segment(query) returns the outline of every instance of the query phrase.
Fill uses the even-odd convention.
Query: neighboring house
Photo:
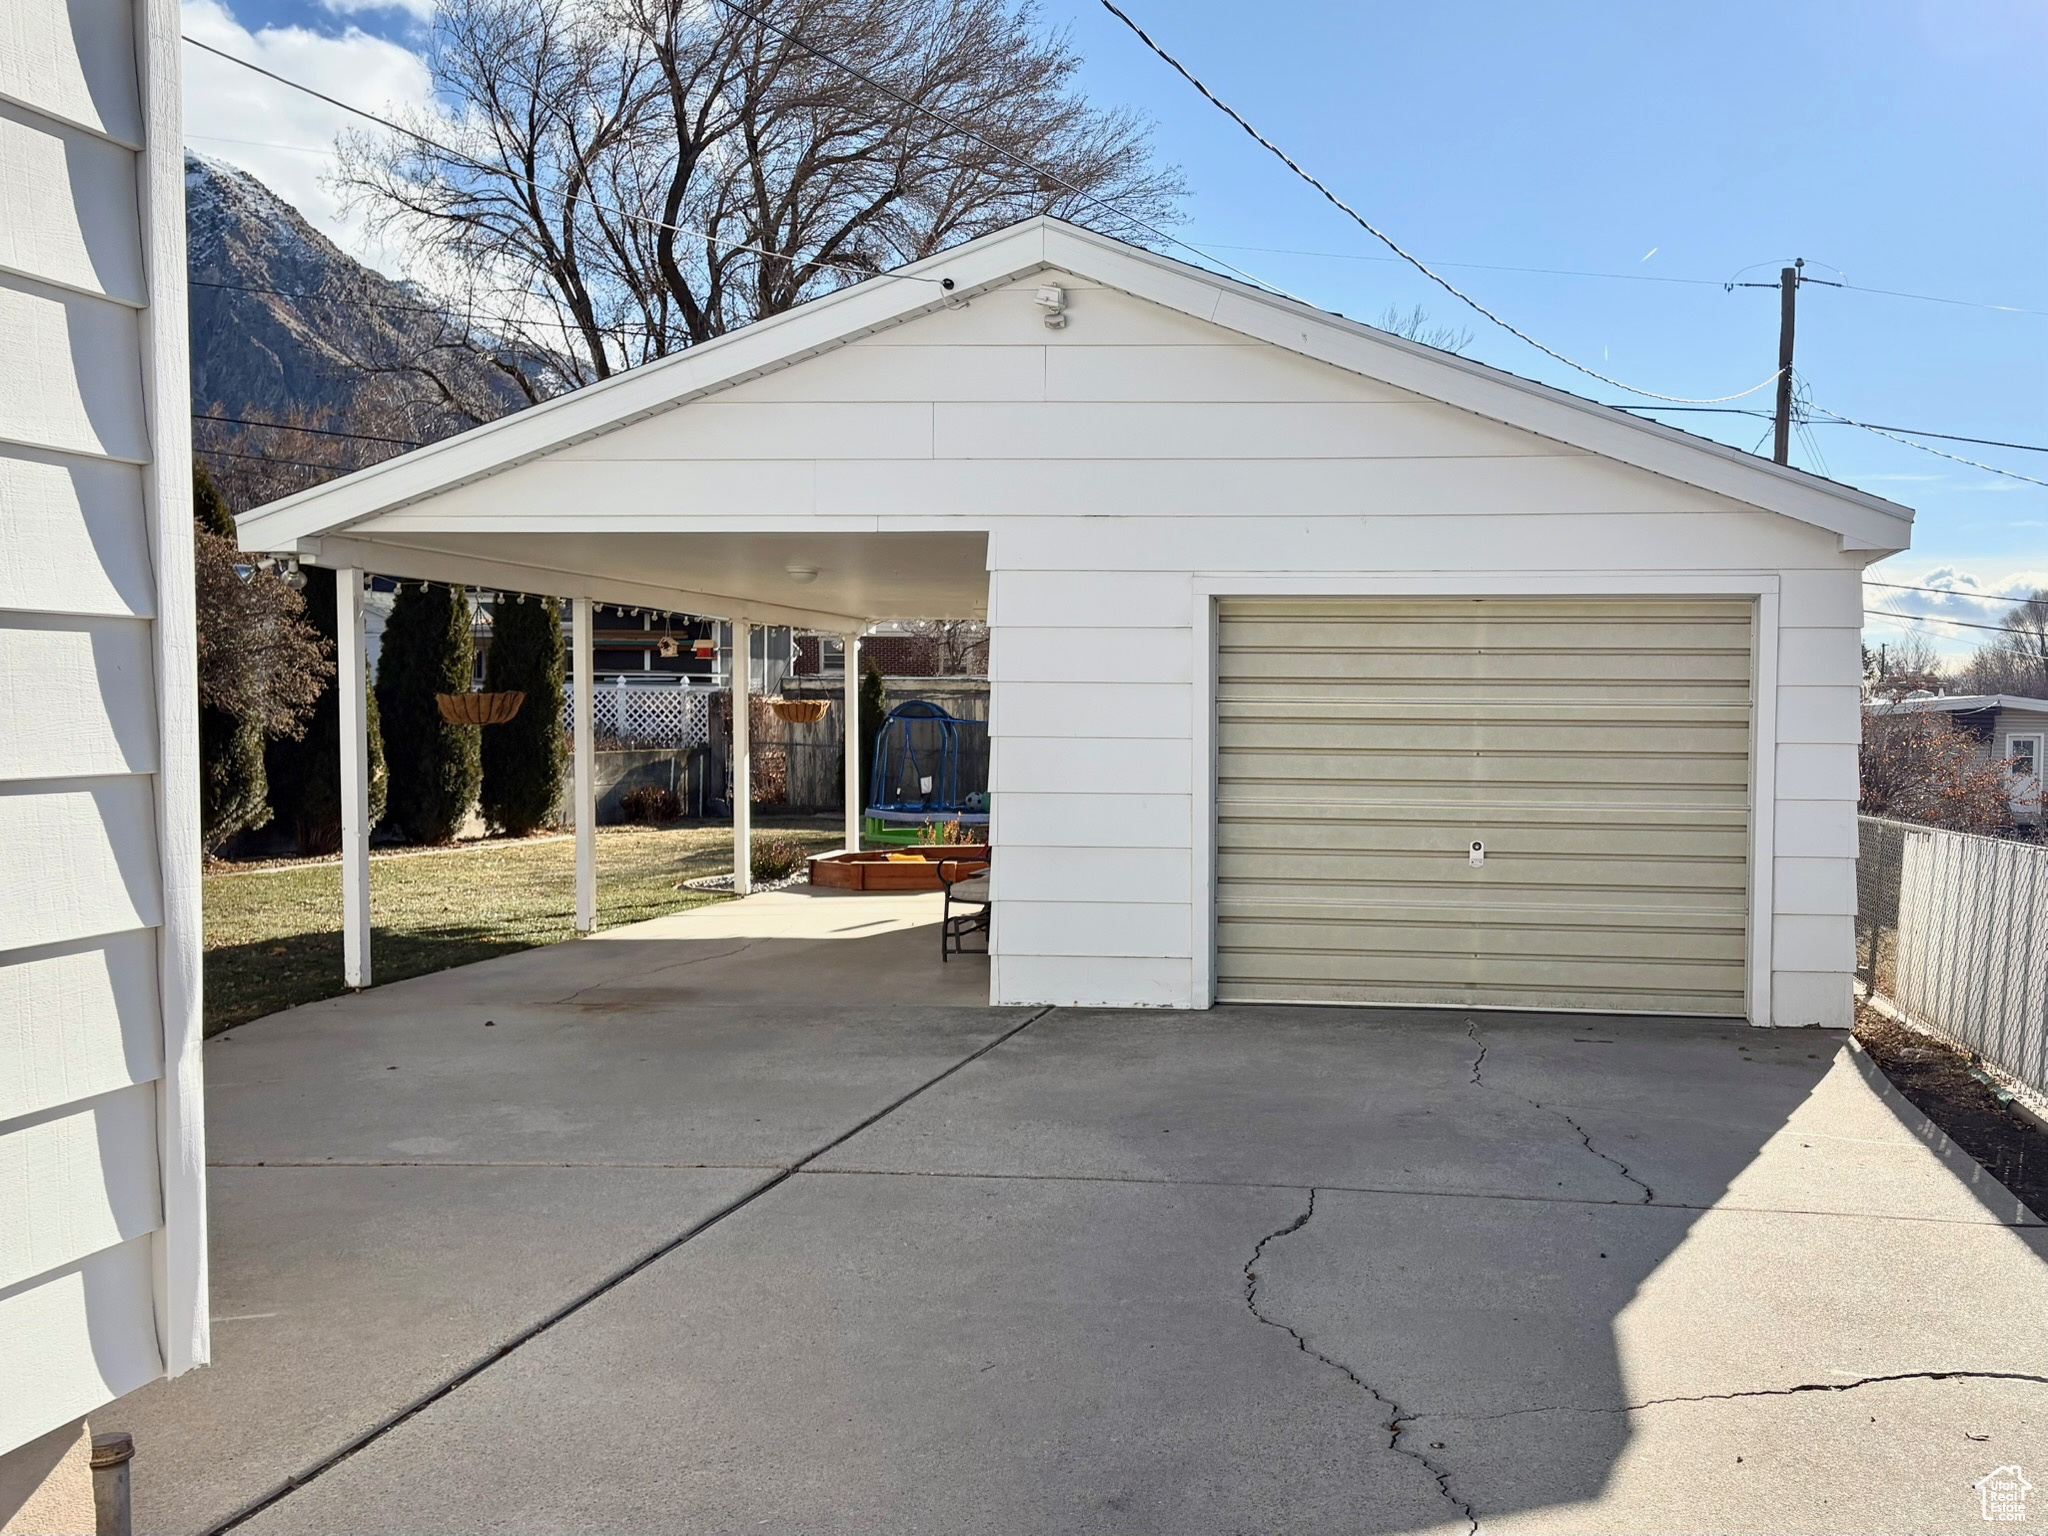
[[[198,772],[178,10],[175,0],[6,0],[0,22],[0,740],[0,1491],[0,1527],[92,1529],[79,1421],[114,1398],[208,1358],[201,1111]]]
[[[987,619],[990,630],[995,1002],[1198,1007],[1229,999],[1714,1014],[1788,1025],[1851,1023],[1863,569],[1910,542],[1907,508],[1048,219],[1036,219],[243,517],[243,545],[361,572],[506,585],[846,636],[894,619]],[[585,865],[578,910],[594,921],[594,865]],[[359,953],[367,909],[349,907]]]
[[[1910,697],[1889,707],[1898,712],[1945,713],[1960,728],[1981,743],[1990,759],[2007,763],[2012,779],[2012,808],[2016,822],[2032,826],[2042,821],[2044,764],[2048,764],[2048,699],[2003,695]]]

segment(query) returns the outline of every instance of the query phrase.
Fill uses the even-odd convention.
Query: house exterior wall
[[[995,895],[994,1001],[1199,1006],[1208,1000],[1209,609],[1234,592],[1744,593],[1759,611],[1752,999],[1759,1022],[1846,1025],[1850,1017],[1862,563],[1834,533],[1408,391],[1060,270],[1048,270],[899,324],[356,525],[363,537],[503,532],[506,558],[524,558],[516,537],[565,504],[613,509],[578,530],[828,532],[987,529]],[[1034,294],[1051,283],[1065,289],[1065,327],[1049,330]],[[1189,303],[1243,304],[1203,285]]]
[[[0,10],[0,715],[0,1454],[25,1445],[163,1374],[206,1359],[199,1078],[198,792],[177,6],[167,0],[12,0]]]

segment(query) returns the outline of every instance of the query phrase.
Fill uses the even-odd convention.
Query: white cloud
[[[432,21],[435,10],[435,0],[320,0],[322,8],[333,14],[349,15],[387,11],[402,11],[423,25]]]
[[[348,216],[324,180],[335,170],[334,142],[341,129],[370,126],[352,114],[196,48],[184,50],[185,136],[197,151],[248,170],[298,209],[312,225],[353,255],[395,275],[404,271],[401,256],[369,235],[359,216]],[[387,115],[395,108],[433,106],[431,79],[421,55],[353,27],[333,36],[300,27],[266,27],[251,33],[220,0],[182,0],[182,29],[194,38],[369,111]]]
[[[1966,656],[1992,635],[1974,626],[1995,625],[2014,607],[2009,599],[2029,597],[2035,590],[2048,588],[2048,571],[2023,567],[1965,569],[1954,563],[1916,569],[1887,562],[1866,572],[1864,627],[1878,637],[1914,632],[1933,642],[1937,650],[1950,658]]]

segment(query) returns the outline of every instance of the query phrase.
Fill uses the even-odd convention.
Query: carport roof
[[[1042,216],[863,282],[686,351],[252,511],[238,520],[242,547],[347,563],[373,551],[349,547],[353,525],[591,439],[1043,270],[1065,271],[1243,335],[1511,426],[1834,532],[1847,550],[1893,551],[1907,547],[1913,513],[1899,504],[1371,327],[1053,219]],[[614,573],[628,586],[647,586],[637,561]],[[572,508],[562,513],[561,531],[574,532],[578,517]]]

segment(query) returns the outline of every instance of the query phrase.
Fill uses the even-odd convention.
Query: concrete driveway
[[[986,962],[939,964],[929,901],[787,892],[397,985],[244,1026],[208,1047],[216,1365],[142,1393],[95,1421],[136,1433],[137,1530],[646,1532],[1920,1532],[1982,1530],[1976,1480],[2015,1463],[2048,1488],[2048,1231],[1887,1087],[1840,1036],[1691,1022],[1237,1007],[1196,1014],[986,1009]]]

